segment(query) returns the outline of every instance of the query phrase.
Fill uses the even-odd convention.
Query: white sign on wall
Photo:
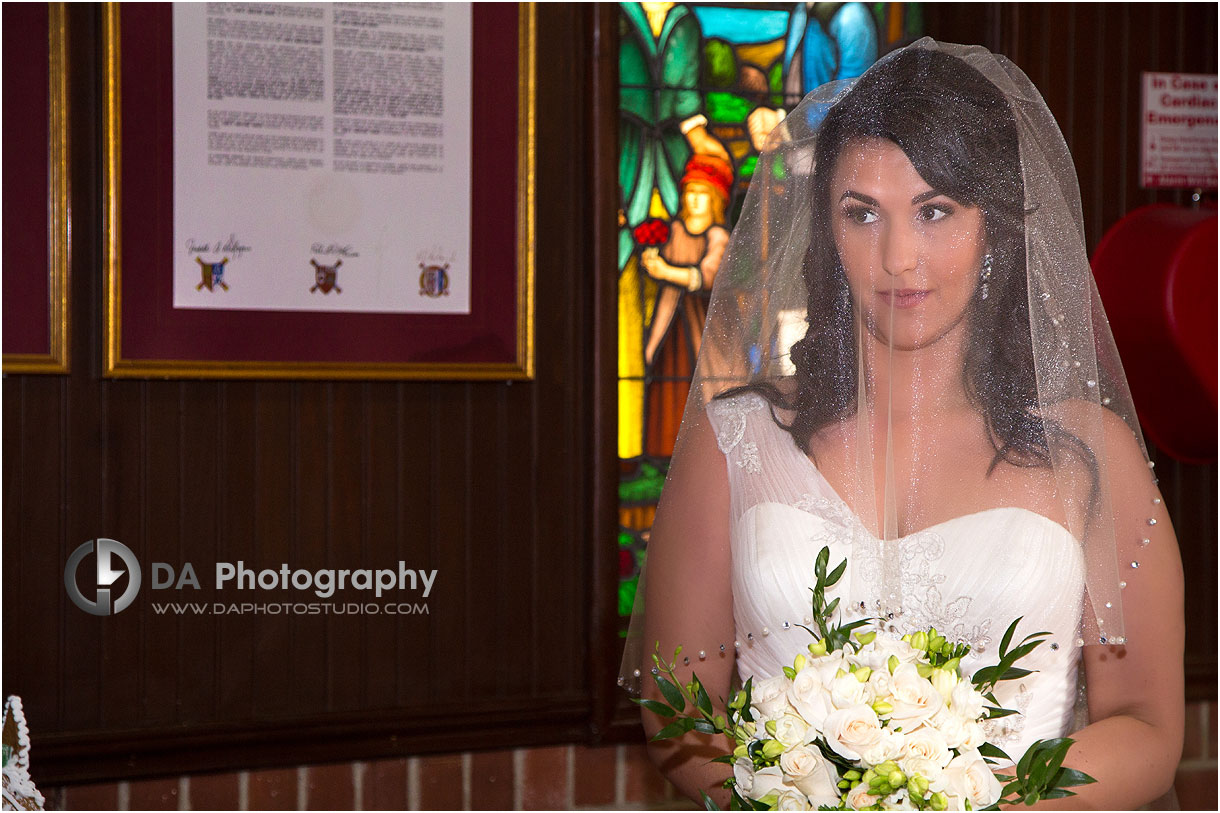
[[[1141,186],[1148,188],[1217,188],[1217,76],[1213,74],[1196,74],[1145,72],[1143,76],[1141,143]]]

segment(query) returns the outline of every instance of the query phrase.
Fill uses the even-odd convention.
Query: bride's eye
[[[919,219],[929,222],[937,221],[952,215],[954,211],[953,207],[947,204],[939,203],[941,204],[926,204],[919,210]]]
[[[876,212],[870,208],[863,206],[848,206],[843,208],[843,214],[850,220],[859,224],[867,224],[875,222],[879,219]]]

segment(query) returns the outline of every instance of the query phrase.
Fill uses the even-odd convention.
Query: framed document
[[[37,4],[4,4],[3,11],[5,42],[3,65],[4,122],[3,265],[5,272],[3,306],[3,373],[68,373],[69,319],[69,151],[65,12],[63,3]],[[20,121],[9,121],[23,110]]]
[[[105,374],[110,377],[519,379],[533,377],[533,245],[534,7],[491,4],[184,4],[110,4],[105,14],[105,263],[106,267]]]

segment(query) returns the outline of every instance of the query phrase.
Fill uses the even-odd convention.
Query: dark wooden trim
[[[415,714],[353,713],[324,720],[306,719],[267,723],[110,731],[85,734],[36,736],[32,773],[37,784],[45,786],[172,774],[241,769],[487,749],[538,746],[585,741],[589,708],[585,697],[581,696],[510,706],[492,702],[450,710],[434,710],[425,715]]]

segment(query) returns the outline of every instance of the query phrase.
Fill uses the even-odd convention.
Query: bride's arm
[[[654,644],[659,640],[661,653],[668,661],[679,644],[684,648],[677,660],[676,675],[685,683],[694,671],[702,682],[718,714],[724,714],[735,662],[730,574],[729,493],[725,460],[704,415],[684,429],[682,440],[674,456],[649,539],[646,565],[644,641],[647,661],[642,667],[644,697],[662,699],[650,672]],[[728,791],[720,786],[732,772],[728,765],[708,761],[729,751],[725,737],[691,733],[681,738],[650,743],[648,752],[661,771],[683,794],[702,805],[700,791],[708,793],[722,809],[728,809]],[[642,722],[649,739],[667,722],[645,709]]]
[[[1064,764],[1092,775],[1098,782],[1075,789],[1077,796],[1040,803],[1037,809],[1133,809],[1157,798],[1171,788],[1183,746],[1184,708],[1184,613],[1183,575],[1178,545],[1162,500],[1151,480],[1145,462],[1125,424],[1114,418],[1106,433],[1120,565],[1127,587],[1121,591],[1127,645],[1123,646],[1086,646],[1083,653],[1091,724],[1071,736],[1075,741]],[[1138,541],[1144,537],[1151,541],[1145,546]]]

